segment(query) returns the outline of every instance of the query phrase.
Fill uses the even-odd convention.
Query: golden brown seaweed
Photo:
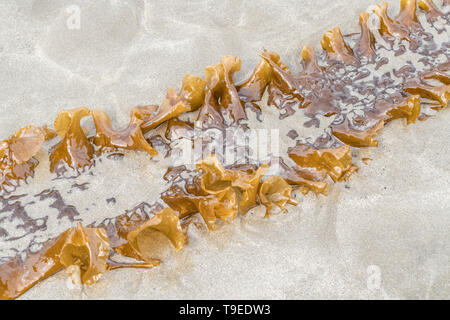
[[[216,99],[211,89],[208,89],[205,96],[205,100],[203,105],[200,110],[196,120],[196,127],[201,126],[199,127],[203,129],[210,128],[225,129],[225,121],[223,116],[221,112],[221,108]]]
[[[162,200],[170,206],[173,210],[177,211],[181,219],[182,218],[192,213],[199,212],[196,204],[193,200],[193,195],[189,194],[180,187],[176,185],[172,185],[169,189],[162,193],[161,196]]]
[[[175,118],[176,119],[172,119],[167,122],[167,126],[165,134],[166,139],[170,141],[181,138],[191,139],[193,136],[193,132],[194,128],[192,124]]]
[[[5,186],[11,186],[14,181],[23,180],[34,174],[34,170],[37,165],[37,160],[33,158],[39,151],[45,139],[45,136],[39,128],[32,126],[27,126],[17,131],[8,139],[0,141],[0,191],[3,190]]]
[[[292,192],[292,188],[283,178],[276,176],[270,176],[261,184],[259,192],[259,197],[262,203],[266,208],[266,213],[265,217],[272,216],[274,208],[278,208],[286,214],[287,210],[284,205],[288,204],[297,205],[298,201],[293,198],[291,194]]]
[[[269,87],[269,93],[270,95],[268,103],[272,105],[271,101],[275,100],[274,96],[282,96],[283,99],[297,99],[302,102],[303,98],[300,94],[298,86],[293,76],[289,71],[286,65],[280,61],[278,55],[275,55],[269,52],[264,52],[260,55],[272,68],[272,78]]]
[[[311,46],[307,45],[302,48],[301,54],[303,66],[303,72],[307,74],[311,74],[322,73],[323,69],[319,66],[316,55],[313,48]]]
[[[50,169],[53,173],[57,166],[62,163],[66,163],[70,167],[75,170],[92,164],[92,160],[94,152],[94,148],[86,136],[80,124],[81,119],[87,116],[91,115],[91,111],[85,107],[81,107],[76,109],[60,111],[54,123],[55,131],[62,139],[55,147],[50,155]]]
[[[223,67],[224,73],[224,83],[225,87],[221,90],[220,99],[220,103],[222,107],[229,111],[231,116],[235,122],[239,122],[241,120],[247,119],[243,102],[241,101],[233,80],[233,74],[240,71],[241,67],[241,60],[235,57],[231,56],[226,56],[221,59],[221,63]],[[206,72],[205,76],[206,80],[208,76]],[[219,91],[218,87],[215,92]]]
[[[220,191],[216,191],[214,194],[210,194],[203,196],[197,196],[192,198],[192,200],[196,205],[197,208],[209,230],[214,230],[217,225],[215,225],[217,218],[225,222],[229,222],[233,220],[237,216],[238,210],[238,201],[236,193],[230,186]]]
[[[380,33],[384,35],[384,34],[401,39],[405,40],[409,40],[409,33],[407,29],[398,22],[393,20],[388,16],[387,12],[388,4],[385,2],[383,2],[382,5],[375,5],[373,9],[374,13],[379,16],[380,20]]]
[[[60,252],[57,257],[62,266],[66,268],[75,267],[80,270],[80,277],[81,283],[90,285],[98,281],[100,277],[107,269],[107,263],[110,251],[110,245],[108,237],[105,230],[100,228],[84,228],[79,222],[76,227],[70,229],[66,232]]]
[[[139,245],[138,239],[139,235],[144,233],[145,230],[150,230],[161,233],[168,238],[176,250],[180,250],[183,246],[185,242],[185,236],[181,228],[181,227],[178,215],[171,208],[165,208],[157,213],[149,219],[140,224],[134,225],[129,229],[126,235],[126,243],[114,248],[115,251],[123,255],[151,263],[155,260],[146,257],[152,252],[143,252]],[[148,233],[145,237],[149,237]]]
[[[131,117],[130,122],[124,130],[117,131],[112,128],[110,119],[104,111],[100,110],[94,110],[92,114],[96,128],[96,135],[93,140],[95,144],[101,147],[102,149],[107,148],[121,148],[131,150],[142,151],[146,152],[151,156],[156,156],[158,153],[145,139],[140,126],[142,121],[132,114]]]
[[[251,76],[246,81],[236,87],[242,100],[249,102],[260,101],[267,87],[271,80],[272,76],[272,69],[270,65],[263,59],[262,59],[255,68]],[[271,53],[275,55],[277,54]]]
[[[243,119],[247,119],[244,102],[240,98],[238,91],[234,84],[233,78],[233,74],[241,69],[241,60],[232,56],[226,56],[221,59],[221,64],[209,66],[205,69],[205,78],[207,85],[207,90],[204,103],[197,117],[197,123],[199,123],[205,128],[209,128],[213,127],[223,129],[226,125],[230,125],[233,123],[237,123]]]
[[[268,169],[266,165],[258,167],[236,165],[227,169],[212,155],[198,164],[195,178],[183,187],[174,184],[160,196],[171,207],[157,210],[152,216],[135,212],[121,215],[105,228],[84,228],[80,224],[64,232],[56,239],[49,241],[39,253],[30,253],[24,262],[18,257],[0,266],[0,299],[15,298],[37,282],[65,267],[74,284],[92,284],[107,270],[123,267],[152,267],[160,262],[146,257],[149,253],[139,246],[139,238],[152,236],[151,231],[164,234],[177,249],[181,249],[186,239],[179,220],[196,212],[200,213],[209,229],[213,229],[217,219],[228,222],[236,217],[238,212],[245,213],[252,207],[260,203],[266,206],[266,216],[273,214],[275,209],[286,212],[285,204],[298,204],[292,196],[292,185],[299,185],[303,194],[311,190],[317,193],[327,194],[326,174],[336,181],[346,180],[358,168],[352,164],[349,146],[358,147],[377,146],[374,137],[387,121],[404,117],[408,124],[414,122],[420,114],[420,98],[427,98],[440,103],[432,109],[439,109],[447,106],[450,93],[450,77],[445,73],[449,68],[448,62],[439,64],[435,69],[420,74],[419,79],[407,80],[402,86],[403,91],[379,101],[362,116],[351,119],[345,116],[342,122],[331,126],[333,135],[345,144],[337,147],[319,149],[300,144],[290,149],[288,154],[296,164],[292,168],[282,163],[281,176],[264,177]],[[223,57],[220,64],[208,67],[205,73],[206,81],[190,75],[185,76],[180,92],[170,89],[161,106],[139,106],[132,109],[130,124],[122,131],[113,130],[107,115],[99,110],[92,112],[97,130],[94,142],[103,148],[121,148],[144,151],[152,155],[157,153],[144,138],[144,133],[168,121],[166,136],[170,141],[173,136],[188,137],[193,129],[192,124],[176,119],[179,114],[201,108],[198,119],[206,127],[224,128],[246,118],[245,107],[261,99],[267,87],[269,92],[269,104],[295,112],[294,106],[305,108],[305,115],[312,118],[318,113],[329,116],[339,113],[338,103],[334,101],[327,77],[328,67],[319,65],[313,49],[306,45],[301,52],[304,69],[299,75],[292,75],[276,53],[263,52],[261,61],[249,79],[236,87],[232,75],[240,70],[241,60],[231,56]],[[39,150],[44,140],[50,140],[56,133],[46,127],[38,128],[30,126],[20,130],[9,139],[0,142],[0,168],[2,188],[13,180],[24,179],[32,175],[37,162],[33,157]],[[92,163],[93,148],[80,126],[80,119],[91,114],[86,107],[60,112],[55,122],[55,130],[62,140],[50,154],[51,170],[63,161],[75,170]],[[360,18],[361,36],[353,49],[346,43],[338,27],[324,34],[322,45],[329,59],[348,64],[358,64],[360,58],[375,58],[375,38],[368,27],[369,13],[361,13]],[[387,3],[375,6],[373,10],[380,18],[380,34],[390,42],[389,36],[410,41],[412,32],[421,27],[416,16],[416,0],[401,0],[399,13],[394,21],[387,15]],[[445,15],[429,0],[419,0],[419,8],[427,12],[428,20]],[[110,247],[118,253],[144,261],[144,263],[118,263],[109,259]],[[315,94],[302,97],[300,88],[309,83],[314,83]],[[440,81],[442,85],[429,84],[431,79]]]
[[[296,165],[292,167],[287,166],[281,158],[279,163],[281,168],[281,177],[286,180],[290,184],[299,186],[303,194],[307,194],[310,190],[318,194],[322,194],[327,195],[328,184],[324,181],[327,176],[327,169],[319,169],[315,168],[303,167]]]
[[[400,11],[396,18],[397,21],[402,25],[408,27],[411,31],[414,27],[418,27],[419,23],[416,14],[416,0],[401,0],[400,3]]]
[[[65,267],[71,269],[74,265],[79,271],[80,279],[80,283],[87,284],[91,284],[97,281],[102,273],[107,270],[107,259],[109,255],[109,242],[104,229],[94,228],[83,228],[80,222],[76,227],[68,229],[57,238],[46,243],[41,251],[37,253],[30,253],[24,262],[19,256],[7,263],[0,265],[0,299],[13,299],[19,296],[38,282],[52,275]]]
[[[57,136],[57,134],[54,130],[50,128],[46,125],[40,127],[40,129],[44,135],[45,141],[46,141],[50,140]]]
[[[208,157],[198,164],[197,168],[203,171],[200,181],[202,190],[209,194],[214,194],[231,186],[238,189],[241,193],[241,199],[239,203],[239,211],[244,215],[248,210],[257,205],[257,192],[262,177],[265,175],[269,168],[269,166],[265,164],[262,165],[256,170],[252,168],[242,169],[237,168],[231,169],[225,169],[215,156]]]
[[[258,169],[244,168],[225,169],[216,157],[212,155],[197,164],[197,170],[200,174],[199,178],[195,180],[192,186],[188,187],[186,191],[177,186],[173,186],[168,190],[162,194],[162,199],[173,209],[179,212],[180,216],[182,217],[195,212],[199,212],[210,230],[214,229],[217,217],[226,223],[235,218],[238,212],[244,214],[250,209],[258,204],[257,195],[261,179],[268,170],[268,165],[261,165]],[[237,192],[240,192],[240,200],[238,200]]]
[[[376,112],[377,116],[381,118],[387,122],[395,119],[402,118],[406,119],[408,124],[414,123],[418,117],[420,113],[420,98],[417,94],[404,99],[402,102],[393,104],[389,102],[382,102],[375,105]]]
[[[433,19],[439,17],[444,16],[444,15],[436,6],[433,2],[432,0],[420,0],[418,4],[419,8],[427,12],[429,17]]]
[[[373,59],[376,55],[375,50],[375,39],[368,26],[369,17],[369,13],[365,12],[360,14],[359,23],[361,30],[361,35],[356,47],[355,52],[359,57],[365,57],[369,59]]]
[[[450,85],[434,86],[429,85],[422,82],[418,80],[412,80],[404,85],[403,89],[404,91],[414,95],[418,95],[422,97],[437,101],[439,102],[441,106],[440,108],[444,108],[447,107],[450,96]]]
[[[182,84],[182,89],[178,92],[170,87],[167,91],[166,98],[158,109],[154,112],[141,119],[144,120],[141,126],[143,133],[145,133],[158,126],[162,123],[185,112],[197,110],[203,102],[204,98],[204,91],[206,84],[201,78],[188,74],[184,78]]]
[[[332,60],[336,60],[348,64],[357,62],[357,59],[353,56],[353,51],[345,42],[341,32],[339,28],[336,27],[325,33],[321,42],[322,47],[327,53],[328,58]]]
[[[353,126],[348,118],[345,118],[343,122],[339,124],[335,124],[331,125],[333,133],[340,141],[353,147],[376,147],[379,142],[373,139],[384,126],[384,121],[382,120],[378,121],[375,125],[366,130],[358,130]]]
[[[261,182],[261,178],[266,174],[269,168],[268,165],[261,165],[257,170],[251,169],[246,172],[247,177],[245,181],[246,185],[240,187],[241,191],[241,198],[239,202],[239,212],[243,214],[247,213],[251,208],[255,207],[258,203],[257,196],[259,187]]]
[[[347,179],[357,168],[352,163],[352,158],[350,152],[350,148],[347,144],[336,148],[328,149],[315,149],[305,145],[299,144],[288,151],[289,157],[292,158],[297,165],[304,168],[313,168],[319,171],[326,170],[327,173],[335,182]]]

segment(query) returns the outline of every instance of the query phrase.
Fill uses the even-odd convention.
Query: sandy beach
[[[450,299],[450,132],[448,128],[450,112],[447,108],[426,120],[409,125],[402,119],[389,122],[377,138],[379,147],[352,150],[355,164],[361,169],[347,181],[329,185],[329,196],[295,193],[299,206],[289,206],[289,212],[264,219],[264,206],[256,207],[230,224],[223,223],[213,232],[209,232],[198,216],[188,229],[189,242],[182,251],[174,252],[169,245],[159,253],[163,264],[152,269],[123,269],[106,272],[97,284],[79,289],[68,289],[65,271],[41,282],[24,294],[20,299],[394,299]],[[4,138],[25,125],[51,124],[59,110],[83,106],[107,111],[116,127],[124,126],[129,121],[129,109],[135,105],[160,104],[168,87],[178,88],[185,73],[202,76],[205,66],[217,63],[223,55],[235,55],[243,61],[241,73],[236,74],[235,81],[246,79],[260,59],[258,55],[264,49],[276,51],[293,72],[298,70],[302,45],[310,44],[318,50],[323,33],[338,25],[345,34],[359,32],[358,15],[377,0],[313,1],[212,1],[200,0],[191,2],[138,0],[118,1],[77,1],[27,0],[0,2],[0,136]],[[40,163],[33,180],[21,187],[20,192],[32,195],[55,184],[64,200],[77,208],[86,224],[118,215],[142,201],[156,197],[166,186],[162,180],[165,169],[164,161],[141,153],[127,153],[120,162],[105,159],[77,182],[93,185],[90,193],[72,192],[67,181],[52,182],[46,159],[48,150],[44,148],[37,157]],[[50,202],[43,201],[30,205],[35,220],[51,214]],[[52,229],[42,233],[43,237],[54,236],[69,227],[71,223],[50,218]],[[81,28],[73,28],[70,18],[79,9]],[[261,128],[274,129],[279,124],[268,121],[258,124]],[[395,13],[399,6],[399,0],[389,0],[390,10]],[[19,247],[32,240],[23,238],[15,244]],[[288,145],[287,136],[282,136],[281,146]],[[116,198],[113,206],[107,199]]]

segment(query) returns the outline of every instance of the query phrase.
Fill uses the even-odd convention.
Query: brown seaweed
[[[131,116],[130,122],[125,129],[118,131],[114,130],[111,125],[111,122],[107,114],[101,110],[93,110],[92,115],[96,128],[96,135],[93,140],[95,145],[100,146],[102,149],[107,148],[119,148],[146,152],[151,156],[156,156],[158,153],[149,143],[145,138],[140,127],[143,121],[139,119],[133,114]]]
[[[343,35],[339,28],[333,28],[325,34],[321,43],[325,54],[317,56],[311,46],[305,46],[301,52],[303,71],[294,75],[276,53],[264,51],[261,55],[261,60],[248,80],[236,86],[232,76],[241,69],[241,60],[231,56],[223,57],[220,63],[206,68],[205,80],[191,75],[184,77],[180,92],[170,88],[161,106],[152,105],[135,107],[130,111],[130,124],[123,130],[114,130],[105,112],[83,108],[61,111],[54,123],[55,132],[46,126],[39,128],[29,126],[20,130],[8,139],[0,142],[0,159],[1,189],[32,175],[38,162],[34,157],[45,140],[51,140],[56,134],[62,139],[50,153],[50,168],[52,172],[63,163],[76,170],[93,164],[94,148],[81,127],[80,120],[92,114],[96,127],[96,134],[92,140],[102,151],[111,148],[121,148],[146,152],[153,156],[156,152],[143,136],[163,123],[167,123],[166,138],[170,141],[180,138],[192,139],[194,125],[177,118],[183,113],[199,110],[197,120],[203,128],[225,129],[231,126],[239,126],[242,120],[248,119],[246,107],[261,113],[261,109],[257,104],[268,91],[268,105],[280,109],[280,119],[291,116],[300,110],[314,123],[317,115],[336,118],[330,126],[330,135],[312,143],[298,143],[288,150],[288,155],[296,164],[288,167],[280,157],[281,169],[278,176],[265,176],[270,168],[268,164],[224,166],[214,154],[199,162],[193,172],[184,167],[170,168],[164,178],[173,183],[160,197],[169,208],[157,203],[150,213],[131,210],[96,228],[85,228],[80,224],[67,230],[55,239],[50,239],[38,253],[28,252],[25,261],[19,256],[0,266],[0,299],[13,299],[41,280],[65,268],[74,284],[93,284],[107,270],[125,267],[152,268],[160,263],[139,244],[144,239],[153,241],[153,236],[163,234],[178,251],[187,241],[185,230],[193,214],[199,213],[209,229],[214,229],[218,219],[230,223],[239,213],[244,214],[259,204],[266,206],[266,217],[278,212],[287,212],[286,204],[297,205],[298,201],[292,196],[293,186],[305,193],[310,191],[327,195],[327,176],[335,182],[348,179],[358,168],[352,163],[351,148],[373,147],[379,144],[374,138],[387,122],[402,118],[409,124],[426,117],[422,109],[426,104],[437,110],[447,107],[450,91],[449,62],[429,63],[432,67],[423,73],[407,66],[395,72],[403,79],[397,87],[389,87],[384,81],[372,82],[376,87],[395,88],[394,93],[376,96],[369,104],[364,103],[358,114],[351,115],[342,109],[342,105],[355,103],[355,98],[346,86],[351,86],[361,96],[376,95],[376,90],[365,84],[357,86],[351,82],[368,76],[362,73],[356,78],[347,78],[348,70],[356,70],[368,64],[378,63],[377,68],[387,61],[377,60],[378,46],[374,32],[378,31],[386,44],[400,43],[404,50],[414,50],[418,48],[426,31],[418,20],[416,0],[401,0],[399,14],[393,19],[387,14],[387,3],[372,7],[372,13],[363,12],[359,20],[361,32],[354,45],[349,45],[349,36]],[[436,7],[431,0],[419,0],[418,5],[430,23],[439,18],[448,21],[448,17]],[[141,261],[136,263],[123,263],[112,260],[111,251]],[[375,31],[369,21],[373,12],[379,19],[379,28]],[[191,178],[181,178],[182,172],[188,172]],[[406,49],[402,41],[410,42],[410,49]],[[420,103],[425,98],[433,102]],[[403,52],[393,50],[396,55]]]
[[[139,245],[138,237],[147,230],[160,233],[168,238],[176,250],[181,250],[185,242],[185,236],[181,228],[179,218],[175,211],[169,208],[165,208],[146,220],[140,221],[137,224],[135,219],[133,224],[129,222],[123,223],[127,220],[124,215],[125,220],[121,219],[117,222],[122,224],[121,229],[123,234],[124,227],[126,230],[125,238],[126,242],[114,248],[115,251],[125,256],[130,257],[147,262],[151,265],[153,264],[157,265],[158,263],[153,259],[149,259],[145,254],[151,254],[151,252],[143,252]],[[146,234],[145,237],[151,237],[151,235]]]
[[[80,124],[81,119],[90,115],[91,115],[91,111],[85,107],[81,107],[76,109],[60,111],[54,123],[55,131],[62,139],[55,147],[50,155],[50,169],[53,173],[58,165],[65,163],[71,168],[76,170],[83,167],[92,165],[92,161],[94,153],[94,148],[86,136]]]
[[[142,131],[145,133],[156,127],[162,123],[185,112],[197,110],[203,102],[204,96],[205,82],[200,78],[189,74],[184,77],[181,90],[178,92],[173,89],[168,89],[165,99],[159,108],[151,114],[147,114],[147,117],[142,117],[143,122],[141,125]]]
[[[357,170],[356,166],[352,165],[352,158],[350,152],[350,147],[347,145],[343,145],[339,147],[331,149],[314,149],[306,145],[299,144],[288,151],[290,159],[291,158],[295,161],[297,165],[303,168],[311,168],[318,171],[324,170],[335,182],[347,179],[351,174]]]
[[[18,257],[5,264],[0,265],[0,299],[13,299],[17,297],[41,280],[50,276],[64,268],[69,268],[70,272],[73,276],[79,276],[79,279],[72,278],[74,283],[85,284],[91,284],[97,281],[101,275],[107,270],[107,261],[110,249],[108,238],[104,229],[94,228],[84,228],[79,222],[76,227],[68,229],[64,232],[56,239],[51,240],[45,244],[44,248],[39,253],[29,253],[25,261]],[[75,268],[79,272],[73,272]]]
[[[0,141],[0,191],[4,189],[7,186],[12,186],[15,181],[24,180],[28,177],[33,175],[34,169],[37,165],[37,160],[33,158],[39,151],[45,139],[45,136],[39,128],[32,126],[27,126],[17,131],[8,139]]]
[[[270,176],[261,184],[259,192],[259,197],[262,203],[266,208],[266,218],[274,213],[274,209],[277,208],[282,212],[287,213],[287,209],[285,207],[286,204],[297,205],[298,201],[293,198],[291,194],[292,192],[292,186],[287,183],[283,178],[276,176]]]

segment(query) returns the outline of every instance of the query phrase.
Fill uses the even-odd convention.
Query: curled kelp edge
[[[127,127],[121,130],[114,130],[112,127],[110,118],[103,110],[93,110],[92,115],[96,129],[96,134],[93,139],[94,144],[100,147],[100,151],[104,151],[110,149],[118,149],[116,148],[131,150],[147,152],[152,157],[159,154],[145,138],[141,128],[143,120],[138,118],[136,112],[131,113],[130,121]]]
[[[24,181],[29,177],[34,175],[34,170],[38,163],[38,162],[34,157],[39,151],[45,140],[45,136],[39,128],[30,125],[20,129],[7,139],[0,141],[0,191],[16,186],[19,181]]]
[[[70,110],[61,110],[54,122],[54,128],[61,140],[56,146],[54,146],[49,158],[50,160],[50,170],[53,172],[57,171],[59,167],[66,165],[72,169],[77,170],[81,168],[91,166],[93,163],[94,147],[88,139],[84,131],[81,126],[81,120],[86,117],[91,115],[91,111],[85,107],[82,107]]]
[[[85,228],[80,223],[75,227],[71,228],[62,233],[58,238],[48,241],[40,252],[36,253],[28,253],[28,257],[23,261],[19,256],[5,264],[0,265],[0,299],[13,299],[17,297],[41,280],[50,276],[64,268],[71,270],[72,281],[76,284],[80,283],[91,284],[97,281],[100,277],[107,269],[107,261],[110,249],[109,245],[109,241],[105,230],[100,228]]]

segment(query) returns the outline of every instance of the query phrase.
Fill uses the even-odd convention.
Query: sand
[[[393,299],[420,298],[424,299],[449,298],[450,216],[450,139],[448,127],[450,112],[448,108],[426,121],[407,126],[403,121],[390,122],[379,137],[379,147],[362,150],[356,158],[372,158],[368,166],[357,160],[361,170],[347,182],[331,186],[328,197],[311,195],[298,197],[301,203],[298,207],[290,207],[289,214],[263,219],[264,211],[259,208],[210,234],[201,223],[192,224],[189,230],[190,243],[180,252],[165,251],[162,265],[151,270],[118,270],[106,273],[98,283],[82,290],[69,290],[65,284],[66,276],[64,271],[42,282],[23,295],[21,299],[222,299],[382,298]],[[231,54],[243,59],[243,70],[235,79],[245,79],[259,60],[258,54],[263,48],[278,52],[293,71],[297,68],[302,45],[310,44],[318,48],[322,34],[333,26],[340,26],[344,33],[358,32],[357,17],[375,0],[353,1],[258,1],[197,1],[184,4],[177,1],[65,1],[37,0],[0,2],[0,105],[1,117],[0,136],[5,137],[24,125],[50,123],[60,109],[81,106],[104,109],[110,114],[115,125],[120,126],[128,122],[128,111],[133,105],[160,103],[168,87],[178,88],[186,71],[201,76],[205,66],[218,62],[221,56]],[[81,29],[72,29],[71,19],[79,8]],[[123,189],[133,188],[136,179],[123,176]],[[398,0],[388,1],[395,13],[399,5]],[[145,160],[137,159],[137,167]]]

